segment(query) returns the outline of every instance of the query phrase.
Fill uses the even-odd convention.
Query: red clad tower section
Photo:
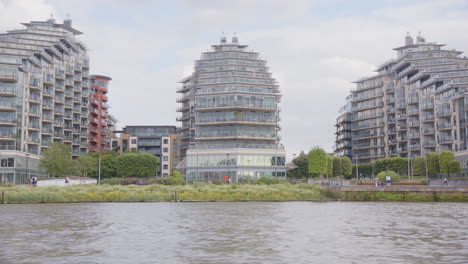
[[[92,82],[91,87],[91,91],[89,105],[89,141],[88,150],[91,152],[103,152],[108,150],[109,136],[107,124],[108,124],[108,107],[107,103],[108,99],[107,95],[108,91],[108,85],[111,78],[106,76],[100,75],[92,75],[91,78]]]

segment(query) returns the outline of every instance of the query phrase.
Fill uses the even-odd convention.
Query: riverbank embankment
[[[430,186],[412,185],[408,186],[400,185],[394,186],[354,186],[332,187],[323,187],[329,192],[328,196],[333,197],[342,201],[386,201],[429,202],[468,202],[468,187],[450,186]]]
[[[321,201],[330,200],[319,186],[304,184],[293,184],[257,185],[252,184],[238,185],[234,184],[224,185],[186,185],[170,186],[155,184],[152,185],[80,185],[63,187],[53,186],[42,187],[22,186],[0,187],[0,194],[4,194],[3,198],[0,203],[51,203],[84,202],[143,202],[196,201]]]

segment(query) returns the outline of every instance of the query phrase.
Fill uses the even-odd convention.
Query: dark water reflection
[[[0,263],[468,263],[468,204],[453,203],[293,203],[113,203],[85,204],[0,205]]]

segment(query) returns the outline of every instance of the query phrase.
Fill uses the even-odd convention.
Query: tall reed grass
[[[177,189],[177,200],[225,201],[229,200],[236,201],[276,201],[299,200],[325,200],[327,199],[318,186],[303,184],[296,185],[286,184],[264,185],[191,185],[169,186],[155,184],[151,185],[79,185],[63,187],[50,186],[44,187],[17,186],[9,187],[0,187],[0,193],[5,190],[5,203],[41,203],[64,202],[129,202],[152,201],[171,201],[176,199],[175,194]]]

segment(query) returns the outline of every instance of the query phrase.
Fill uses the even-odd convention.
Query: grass
[[[421,192],[410,192],[388,191],[370,191],[368,192],[365,191],[361,192],[342,192],[342,201],[371,201],[394,202],[439,202],[437,201],[446,202],[468,202],[468,196],[461,193],[455,192],[451,193]]]
[[[329,200],[324,192],[318,186],[303,184],[294,185],[290,184],[256,185],[191,185],[169,186],[155,184],[151,185],[78,185],[63,187],[50,186],[44,187],[17,186],[9,187],[4,187],[0,186],[0,193],[5,190],[5,203],[42,203],[65,202],[132,202],[155,201],[170,201],[174,200],[175,189],[177,190],[178,200],[223,201],[265,201],[314,200],[318,201],[325,200]]]

